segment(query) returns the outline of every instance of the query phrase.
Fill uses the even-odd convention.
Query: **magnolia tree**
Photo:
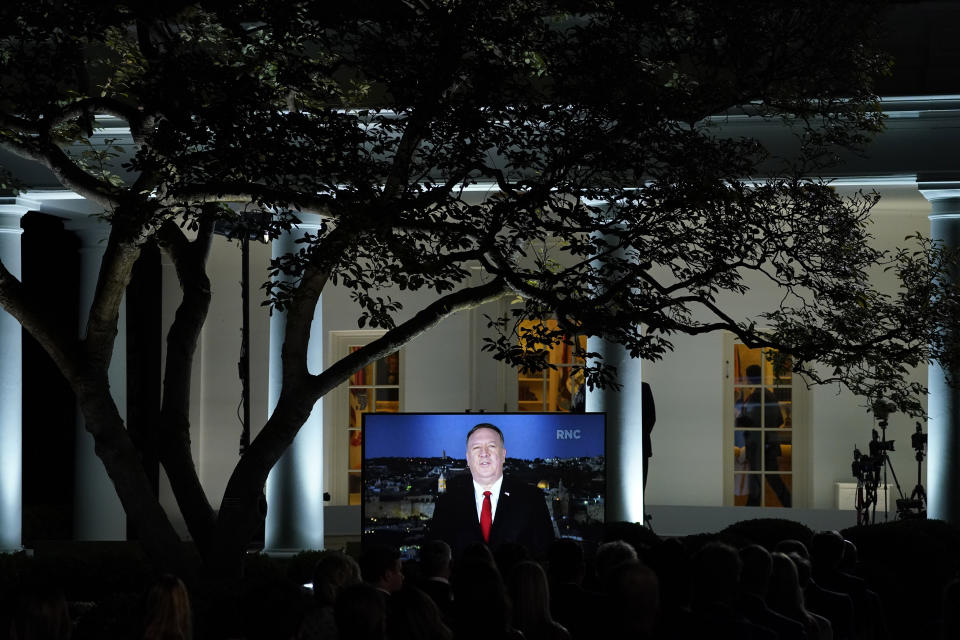
[[[949,351],[943,328],[951,316],[955,293],[937,283],[948,258],[919,241],[912,250],[888,255],[869,246],[870,193],[844,199],[816,176],[844,149],[863,145],[882,125],[871,81],[887,64],[869,45],[876,5],[843,1],[718,3],[706,0],[620,3],[536,0],[425,0],[327,5],[298,1],[172,2],[153,7],[31,0],[4,3],[0,15],[0,147],[48,168],[63,186],[100,205],[111,229],[84,338],[59,333],[9,272],[0,266],[0,302],[45,348],[69,382],[128,516],[156,562],[229,574],[264,518],[258,505],[266,477],[320,398],[359,368],[396,350],[449,315],[507,294],[521,300],[508,317],[492,318],[488,352],[514,366],[549,367],[530,349],[592,335],[624,346],[634,358],[660,359],[678,336],[728,329],[751,346],[768,345],[791,356],[790,366],[817,381],[838,380],[860,394],[893,398],[904,409],[917,409],[917,387],[903,380],[907,368]],[[191,363],[211,295],[204,264],[217,221],[274,238],[296,226],[304,211],[324,221],[291,253],[273,261],[268,303],[286,314],[282,389],[275,409],[239,460],[219,506],[208,502],[190,455],[188,411]],[[159,432],[160,457],[200,556],[188,556],[153,492],[106,382],[122,297],[142,247],[157,243],[174,262],[184,296],[169,331]],[[331,283],[349,289],[359,308],[358,324],[385,329],[384,336],[317,373],[307,370],[309,328],[320,295]],[[735,111],[739,118],[775,121],[795,134],[790,156],[776,157],[757,139],[731,136],[718,117]],[[750,273],[761,274],[784,290],[781,304],[758,317],[740,318],[724,301],[747,292]],[[131,129],[133,148],[116,150],[91,144],[98,113],[121,118]],[[615,372],[595,354],[581,353],[587,385],[616,385]],[[397,319],[401,304],[382,291],[434,291],[432,302]],[[897,271],[902,287],[891,297],[872,288],[867,272],[879,265]],[[488,186],[483,200],[467,196],[474,185]]]

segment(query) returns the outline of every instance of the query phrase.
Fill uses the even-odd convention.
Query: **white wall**
[[[657,407],[657,423],[652,436],[653,456],[651,460],[646,501],[652,505],[718,506],[723,504],[723,336],[715,335],[677,338],[674,350],[661,361],[643,363],[643,378],[651,384]],[[809,477],[806,508],[833,509],[835,505],[835,482],[854,482],[850,469],[854,444],[866,452],[873,424],[872,415],[866,413],[864,401],[837,387],[813,387],[804,402],[809,410],[807,444]],[[884,196],[872,212],[874,242],[877,247],[891,249],[904,244],[905,238],[919,232],[927,234],[929,205],[914,187],[884,188]],[[909,494],[916,483],[916,462],[909,442],[916,422],[904,415],[895,414],[889,419],[888,438],[896,440],[896,450],[890,456],[905,493]],[[747,317],[769,308],[779,299],[779,294],[764,278],[754,277],[748,281],[754,289],[751,295],[740,298],[727,297],[724,307],[741,317]],[[896,284],[891,273],[878,269],[872,274],[877,285],[892,293]],[[914,379],[925,383],[926,369],[922,367],[911,375]]]
[[[470,385],[472,354],[470,342],[470,313],[460,313],[444,320],[438,325],[404,347],[402,364],[403,392],[401,407],[406,411],[463,411],[470,408]],[[359,329],[357,322],[360,310],[342,287],[328,287],[323,294],[323,307],[325,331],[350,331]],[[397,315],[397,322],[403,322],[435,298],[427,292],[403,295],[393,292],[388,295],[403,300],[404,309]]]
[[[659,362],[643,362],[643,378],[650,384],[656,407],[657,420],[651,436],[653,456],[650,461],[645,499],[648,504],[669,504],[691,506],[723,504],[723,384],[724,366],[723,337],[719,333],[677,340],[676,349]]]
[[[239,243],[231,243],[218,236],[211,250],[208,269],[212,295],[209,314],[202,333],[198,360],[201,368],[199,405],[201,422],[194,427],[200,450],[200,478],[214,507],[218,509],[231,471],[239,459],[239,445],[241,433],[241,387],[238,370],[241,340],[241,255]],[[260,305],[264,297],[260,286],[266,279],[266,270],[270,256],[269,246],[256,242],[250,242],[250,359],[251,437],[255,437],[267,417],[267,383],[269,343],[269,317],[267,308]]]
[[[651,461],[646,499],[652,505],[718,506],[723,504],[722,486],[723,366],[722,335],[677,339],[676,349],[661,362],[643,363],[644,379],[651,384],[657,406],[657,422],[652,438],[654,456]],[[835,482],[854,482],[850,468],[855,444],[866,453],[873,423],[872,415],[867,413],[863,400],[835,387],[814,387],[809,398],[810,498],[806,507],[822,509],[835,508]],[[915,233],[928,231],[928,202],[913,188],[885,188],[884,196],[873,211],[875,246],[891,249],[904,243],[904,238]],[[916,424],[906,416],[894,414],[889,421],[888,438],[896,441],[896,451],[889,455],[905,492],[908,496],[916,483],[916,462],[909,441]],[[755,294],[739,302],[728,300],[728,304],[745,316],[777,301],[776,291],[760,279],[754,279]],[[878,285],[890,290],[894,285],[891,274],[878,270],[874,275]],[[915,379],[925,383],[926,369],[922,368],[913,374]]]
[[[813,433],[812,451],[814,463],[813,484],[814,506],[821,508],[833,508],[835,501],[834,482],[854,482],[850,468],[855,444],[866,453],[874,422],[872,414],[867,413],[864,401],[832,387],[820,387],[813,390],[811,402]],[[881,190],[883,196],[872,212],[875,246],[891,248],[905,245],[905,237],[918,233],[929,234],[929,202],[913,187],[900,187]],[[909,437],[915,430],[915,421],[902,414],[890,415],[887,438],[895,440],[896,451],[889,455],[905,493],[909,495],[916,483],[917,467]],[[872,275],[877,286],[889,291],[895,287],[895,280],[892,274],[876,269]],[[912,380],[926,384],[926,366],[912,372]]]

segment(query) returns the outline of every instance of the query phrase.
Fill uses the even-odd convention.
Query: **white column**
[[[939,519],[956,524],[960,523],[960,493],[957,489],[958,472],[960,468],[960,391],[947,383],[944,371],[938,364],[930,364],[928,371],[928,456],[927,479],[928,518]],[[952,249],[960,249],[960,182],[922,182],[918,181],[921,192],[931,203],[931,238]],[[958,275],[955,271],[952,276],[955,281]]]
[[[323,412],[321,399],[316,402],[309,417],[290,446],[270,472],[266,485],[267,511],[265,531],[265,552],[269,554],[287,554],[309,549],[322,549],[324,545],[323,458]],[[270,318],[269,372],[268,389],[268,412],[272,413],[278,402],[282,385],[282,365],[281,354],[286,324],[286,314],[274,311]],[[321,373],[323,365],[323,345],[322,304],[318,299],[312,323],[307,358],[310,373]],[[273,258],[298,250],[302,246],[294,243],[306,231],[316,231],[316,225],[301,224],[299,230],[293,230],[273,242],[272,253]]]
[[[102,462],[95,453],[93,436],[86,430],[84,416],[77,410],[74,482],[74,539],[88,541],[126,540],[126,517],[115,489]],[[70,221],[64,226],[76,234],[80,241],[79,313],[79,335],[84,338],[89,311],[93,301],[100,269],[110,229],[107,223],[89,217]],[[126,337],[124,308],[121,303],[117,336],[108,373],[111,392],[122,417],[126,414]]]
[[[0,553],[21,550],[22,502],[22,328],[18,321],[0,308]],[[22,198],[0,198],[0,261],[13,276],[21,279],[21,234],[20,219],[30,208]]]
[[[643,470],[644,454],[643,448],[641,359],[632,359],[624,346],[595,337],[588,339],[587,351],[600,353],[604,363],[616,368],[618,384],[622,385],[620,392],[610,389],[587,390],[584,409],[588,412],[606,412],[606,459],[607,489],[605,515],[606,521],[644,522]],[[611,236],[609,241],[616,246],[618,239]],[[621,259],[624,255],[621,249],[618,254]],[[615,279],[616,275],[611,273],[610,278]],[[603,266],[598,262],[597,267]]]
[[[642,482],[644,453],[643,448],[641,372],[641,360],[631,358],[625,347],[597,338],[589,338],[587,347],[589,351],[601,354],[606,364],[616,367],[618,381],[622,386],[621,390],[604,389],[586,390],[586,412],[606,412],[606,460],[607,486],[606,521],[611,522],[622,521],[644,523],[644,503]]]

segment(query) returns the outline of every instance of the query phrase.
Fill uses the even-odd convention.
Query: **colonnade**
[[[318,401],[294,442],[272,471],[266,486],[267,500],[266,551],[276,553],[323,547],[323,437],[322,402]],[[0,309],[0,552],[21,548],[22,498],[22,333],[19,322]],[[623,392],[601,391],[587,393],[587,411],[606,411],[608,418],[608,516],[614,520],[642,522],[644,509],[641,487],[643,457],[640,394],[626,388]],[[952,480],[960,469],[960,392],[946,384],[944,372],[935,365],[929,367],[929,439],[928,486],[929,516],[960,523],[960,492],[952,491]],[[117,540],[126,538],[124,513],[103,467],[93,452],[92,438],[79,421],[77,428],[75,506],[75,538],[83,540]],[[918,187],[931,204],[931,237],[960,250],[960,181],[919,179]],[[21,217],[30,210],[39,210],[41,204],[22,197],[0,198],[0,259],[14,277],[21,278]],[[105,223],[71,221],[67,227],[81,239],[81,309],[86,310],[91,302],[107,230]],[[274,312],[270,320],[268,410],[276,406],[282,382],[281,348],[285,327],[285,314]],[[640,362],[629,358],[621,347],[597,341],[588,346],[617,367],[624,379],[640,380]],[[125,373],[124,327],[122,319],[110,374],[111,384],[120,412],[125,412]],[[308,366],[315,373],[323,367],[322,305],[318,304],[312,328]],[[296,248],[297,236],[316,227],[309,223],[273,243],[274,257]]]
[[[266,489],[269,507],[266,528],[266,546],[271,553],[323,548],[323,484],[322,473],[323,441],[322,404],[319,400],[294,442],[271,472]],[[23,488],[22,483],[22,396],[22,329],[20,323],[6,311],[0,310],[0,552],[16,551],[22,547]],[[118,497],[102,463],[95,454],[93,438],[86,430],[83,418],[78,411],[75,453],[73,533],[76,540],[126,540],[126,518]],[[85,333],[86,313],[92,303],[109,227],[97,218],[83,216],[69,220],[65,227],[80,238],[80,272],[79,276],[80,336]],[[43,203],[20,197],[0,198],[0,260],[13,277],[20,279],[22,257],[20,220],[28,211],[40,211]],[[112,393],[122,416],[126,414],[126,331],[124,314],[121,309],[117,338],[109,372]],[[269,408],[271,412],[278,399],[282,378],[280,354],[285,325],[285,314],[274,312],[270,322]],[[323,365],[321,305],[318,304],[312,328],[308,364],[311,371],[319,372]],[[297,236],[318,227],[308,222],[273,244],[274,256],[296,249]]]

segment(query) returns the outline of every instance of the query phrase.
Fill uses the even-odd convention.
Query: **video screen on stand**
[[[478,423],[494,423],[503,433],[506,452],[504,475],[539,488],[550,514],[556,535],[591,542],[598,540],[603,528],[606,492],[605,435],[605,413],[369,413],[363,415],[362,492],[362,544],[380,544],[400,548],[405,558],[415,559],[428,532],[436,501],[451,483],[470,481],[470,472],[466,463],[466,435]]]

